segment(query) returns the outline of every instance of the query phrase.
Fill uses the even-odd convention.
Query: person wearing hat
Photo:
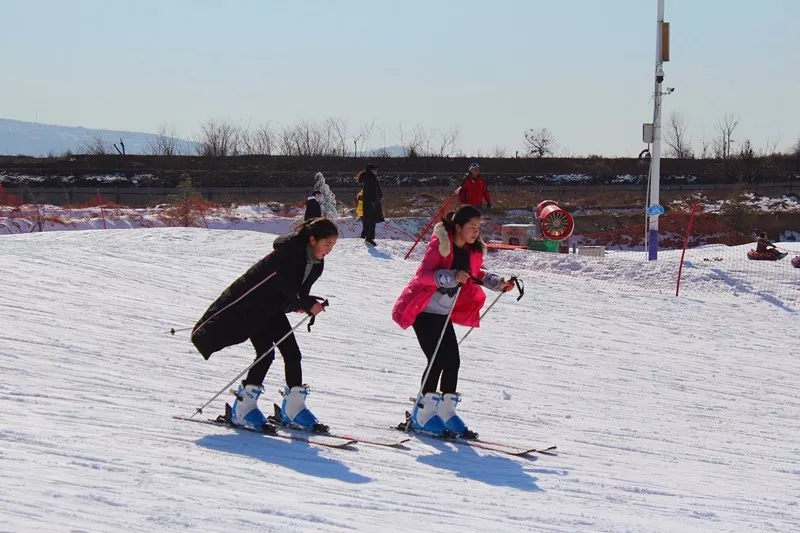
[[[480,171],[479,163],[473,162],[470,166],[467,174],[464,179],[458,192],[459,196],[459,200],[461,204],[472,205],[480,209],[485,200],[487,209],[491,210],[491,198],[486,185],[485,180]]]
[[[322,213],[321,206],[320,202],[322,198],[322,194],[320,190],[315,190],[312,195],[308,197],[306,201],[305,208],[304,221],[307,221],[311,219],[316,218],[322,217]]]
[[[362,236],[367,244],[376,246],[375,240],[375,227],[378,222],[383,222],[382,201],[383,195],[382,190],[377,178],[378,172],[378,167],[372,164],[368,164],[364,171],[359,172],[356,178],[362,187],[361,195],[363,204],[362,225],[363,229]]]

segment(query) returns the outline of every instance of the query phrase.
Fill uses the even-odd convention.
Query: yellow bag
[[[363,216],[363,191],[358,193],[357,198],[356,214],[358,218],[362,218]]]

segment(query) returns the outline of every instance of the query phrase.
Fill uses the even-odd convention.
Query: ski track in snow
[[[169,336],[170,327],[190,327],[229,283],[271,249],[272,234],[188,229],[143,229],[38,233],[0,237],[0,531],[106,532],[111,531],[326,531],[477,531],[618,532],[797,531],[800,527],[800,361],[797,357],[798,314],[761,302],[622,292],[552,277],[541,278],[507,253],[491,254],[486,265],[501,274],[516,273],[528,282],[523,300],[505,295],[462,346],[461,414],[486,439],[559,445],[559,456],[515,458],[448,443],[413,439],[404,451],[357,445],[358,451],[334,450],[170,419],[172,414],[190,414],[253,360],[250,343],[228,348],[205,362],[188,341],[188,331]],[[298,330],[306,380],[313,386],[308,406],[330,427],[357,435],[391,437],[417,387],[425,363],[412,331],[401,331],[389,318],[392,305],[418,264],[402,259],[409,243],[380,241],[377,249],[366,248],[360,240],[342,239],[326,262],[326,270],[312,292],[329,297],[331,304],[310,332]],[[268,374],[261,408],[268,409],[284,379],[280,356]],[[204,411],[213,418],[232,397],[225,393]]]

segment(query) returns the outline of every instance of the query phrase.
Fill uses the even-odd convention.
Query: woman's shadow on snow
[[[373,480],[352,471],[341,462],[320,455],[320,447],[299,441],[292,441],[267,437],[249,432],[242,431],[237,434],[215,435],[208,435],[196,441],[197,445],[211,450],[239,455],[256,459],[272,464],[279,465],[303,474],[320,478],[334,479],[348,483],[358,484],[367,483]]]
[[[417,459],[421,463],[438,468],[455,472],[458,477],[472,479],[489,485],[501,487],[509,487],[521,490],[535,492],[544,491],[537,484],[537,479],[528,472],[521,461],[536,461],[537,457],[521,458],[512,458],[493,454],[489,452],[485,455],[479,455],[474,447],[443,442],[430,442],[430,445],[438,449],[440,453],[422,456]]]
[[[368,253],[374,257],[381,259],[391,260],[392,256],[388,253],[378,249],[376,247],[368,245]]]

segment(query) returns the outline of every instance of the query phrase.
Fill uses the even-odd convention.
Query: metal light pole
[[[653,128],[652,143],[653,147],[650,165],[650,178],[649,203],[647,207],[648,235],[646,246],[648,253],[648,260],[656,260],[658,251],[658,218],[665,210],[659,203],[660,173],[661,141],[661,127],[662,85],[664,78],[663,63],[669,58],[668,42],[666,48],[664,41],[668,36],[668,26],[664,22],[664,0],[658,0],[655,75]]]

